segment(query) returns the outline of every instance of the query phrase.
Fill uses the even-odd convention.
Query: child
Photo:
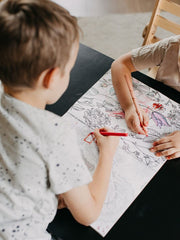
[[[54,217],[58,206],[58,198],[64,201],[76,220],[82,224],[87,225],[95,221],[100,213],[107,191],[113,159],[119,141],[117,137],[103,137],[97,128],[94,132],[99,150],[99,161],[92,180],[88,170],[83,161],[76,139],[76,133],[67,118],[57,116],[45,110],[46,104],[52,104],[62,95],[68,85],[70,72],[74,64],[78,51],[79,31],[76,19],[69,14],[65,9],[48,0],[5,0],[0,3],[0,77],[3,88],[0,94],[0,213],[0,239],[14,240],[31,239],[48,240],[52,238],[45,230]],[[103,130],[109,131],[108,127]]]
[[[130,95],[129,89],[125,83],[125,78],[131,79],[131,72],[148,68],[156,66],[160,66],[159,67],[156,77],[156,80],[160,81],[179,91],[180,91],[180,34],[160,41],[154,44],[149,45],[145,46],[135,49],[128,53],[120,57],[114,61],[111,68],[112,72],[112,79],[115,90],[120,103],[122,107],[125,112],[125,118],[128,126],[131,130],[140,134],[145,134],[144,130],[140,126],[140,122]],[[175,131],[169,135],[158,140],[154,142],[151,151],[155,153],[158,156],[165,156],[167,160],[180,157],[180,131]],[[145,112],[141,110],[142,119],[145,127],[148,125],[148,118]]]

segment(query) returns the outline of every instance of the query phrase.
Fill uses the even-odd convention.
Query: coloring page
[[[96,128],[100,128],[105,126],[110,127],[116,132],[128,132],[128,137],[120,137],[120,143],[114,158],[110,181],[107,195],[100,216],[91,226],[94,229],[104,237],[131,204],[166,161],[164,157],[157,157],[149,151],[154,141],[176,130],[180,130],[180,104],[176,103],[157,91],[149,87],[137,80],[133,78],[133,86],[135,95],[140,106],[145,110],[149,117],[148,136],[138,134],[130,131],[127,126],[124,118],[124,114],[115,94],[111,78],[111,73],[109,70],[98,82],[75,103],[67,113],[73,121],[78,133],[78,139],[84,160],[92,175],[98,163],[98,150],[92,135],[87,135]]]

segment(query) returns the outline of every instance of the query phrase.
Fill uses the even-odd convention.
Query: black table
[[[180,240],[180,159],[174,159],[176,160],[167,161],[161,169],[131,205],[110,231],[104,239],[95,231],[90,227],[86,227],[76,222],[67,209],[58,210],[54,220],[49,226],[47,230],[57,236],[61,236],[65,240],[71,240],[75,239],[82,240],[98,240],[102,239],[109,240],[137,240]],[[67,90],[57,103],[47,107],[47,109],[59,115],[63,115],[87,90],[101,78],[110,67],[113,59],[106,56],[92,49],[80,44],[80,48],[77,60],[71,74],[70,84]],[[134,72],[132,75],[137,79],[143,82],[151,87],[156,89],[180,104],[180,93],[158,82],[139,72]]]

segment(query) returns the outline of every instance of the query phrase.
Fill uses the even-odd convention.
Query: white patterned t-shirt
[[[0,95],[0,239],[15,240],[20,240],[24,239],[29,240],[48,240],[52,237],[46,232],[47,225],[53,220],[57,210],[57,199],[56,195],[63,193],[75,187],[89,183],[92,179],[90,174],[83,160],[77,143],[75,130],[66,117],[60,117],[48,111],[39,109],[18,100],[2,92]]]

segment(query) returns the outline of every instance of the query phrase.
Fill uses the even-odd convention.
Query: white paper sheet
[[[149,115],[148,137],[131,132],[127,127],[124,117],[124,114],[118,102],[112,84],[110,71],[108,71],[94,86],[77,101],[67,113],[72,117],[79,134],[79,141],[84,159],[92,175],[98,162],[98,152],[96,144],[93,142],[90,144],[84,141],[84,138],[92,131],[96,128],[107,126],[111,127],[115,132],[128,132],[129,136],[120,138],[119,146],[114,159],[109,187],[106,199],[104,203],[103,208],[99,217],[91,226],[104,237],[143,189],[165,162],[164,157],[157,157],[152,153],[149,150],[155,140],[175,130],[180,130],[180,105],[153,89],[134,79],[133,82],[135,94],[140,105]],[[155,103],[163,104],[161,108],[155,109],[153,105]]]

